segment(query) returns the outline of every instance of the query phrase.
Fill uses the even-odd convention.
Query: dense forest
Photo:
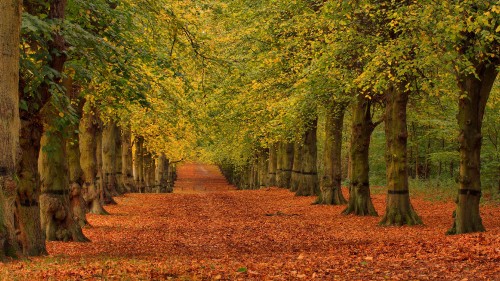
[[[485,231],[480,214],[481,199],[498,200],[500,192],[500,86],[496,78],[500,67],[500,4],[492,0],[400,1],[378,0],[340,1],[312,0],[157,1],[1,0],[0,49],[0,256],[35,256],[46,254],[45,241],[88,241],[81,229],[87,225],[86,213],[107,215],[106,205],[115,204],[113,197],[130,192],[171,192],[177,163],[184,160],[217,163],[228,179],[242,190],[273,186],[288,188],[299,196],[317,196],[316,204],[346,204],[343,213],[361,216],[381,216],[380,225],[415,225],[424,223],[412,206],[410,199],[414,186],[435,191],[452,190],[457,209],[450,216],[449,235]],[[386,186],[386,208],[383,214],[377,214],[370,198],[370,186]],[[344,198],[342,186],[348,186],[349,198]]]

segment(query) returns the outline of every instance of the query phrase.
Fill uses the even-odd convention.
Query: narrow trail
[[[92,243],[47,242],[49,256],[0,265],[0,280],[259,280],[500,280],[500,207],[488,206],[482,208],[483,220],[488,232],[470,235],[448,236],[443,235],[450,225],[454,202],[431,202],[412,197],[412,204],[427,225],[414,227],[377,227],[378,217],[360,217],[339,215],[345,206],[313,206],[314,197],[297,197],[288,190],[273,188],[250,191],[236,191],[234,186],[229,185],[215,165],[185,164],[178,168],[178,178],[172,194],[128,194],[115,198],[119,205],[105,206],[111,215],[107,216],[87,215],[92,227],[83,230]],[[374,204],[379,214],[383,213],[385,195],[373,195]]]

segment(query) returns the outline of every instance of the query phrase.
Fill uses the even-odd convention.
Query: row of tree
[[[376,215],[370,196],[369,166],[372,135],[378,124],[384,123],[386,185],[387,189],[386,209],[381,221],[382,225],[422,224],[421,220],[411,206],[408,183],[409,176],[428,178],[432,161],[441,163],[441,174],[444,163],[449,163],[451,172],[458,166],[457,205],[450,234],[484,231],[479,211],[481,192],[481,167],[488,169],[488,182],[500,190],[498,131],[499,86],[495,82],[500,67],[500,7],[496,1],[360,1],[248,1],[225,2],[224,8],[213,16],[221,26],[218,30],[222,55],[231,56],[234,61],[229,71],[214,67],[212,104],[207,108],[208,116],[214,116],[214,131],[225,138],[212,138],[210,154],[221,164],[227,176],[243,188],[275,185],[292,188],[299,195],[318,195],[317,203],[332,204],[347,203],[340,192],[343,162],[348,162],[350,196],[346,212],[361,215]],[[439,140],[441,148],[431,152],[430,144],[433,139]],[[481,157],[481,148],[485,141],[491,154]],[[487,127],[486,139],[481,131]],[[486,111],[488,124],[483,125]],[[346,116],[351,125],[343,124]],[[422,141],[429,141],[423,150]],[[342,148],[347,151],[342,158]]]
[[[192,107],[184,97],[184,93],[196,86],[197,75],[191,81],[184,77],[196,68],[202,54],[192,31],[197,29],[187,20],[194,18],[185,11],[185,3],[168,4],[161,1],[92,1],[66,0],[34,1],[1,0],[2,19],[0,26],[0,154],[0,257],[25,255],[32,256],[46,254],[45,240],[74,241],[88,241],[81,229],[87,225],[86,213],[107,214],[102,205],[115,203],[113,197],[129,192],[171,192],[175,178],[175,160],[184,158],[195,141],[191,123]]]

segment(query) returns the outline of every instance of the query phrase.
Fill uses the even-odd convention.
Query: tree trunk
[[[283,159],[284,147],[282,142],[280,142],[276,144],[276,186],[281,188],[284,187],[283,184]]]
[[[146,193],[150,193],[153,192],[155,176],[154,177],[155,167],[155,163],[151,153],[149,152],[145,152],[144,155],[144,159],[143,164],[144,162],[143,170],[144,172],[145,190]]]
[[[302,147],[303,147],[301,143],[296,141],[294,144],[294,154],[293,159],[292,172],[290,184],[290,190],[293,192],[297,192],[302,181],[302,175],[301,171],[302,169]]]
[[[299,188],[296,193],[297,196],[310,196],[319,195],[320,192],[319,187],[317,171],[317,118],[312,123],[310,127],[305,133],[304,138],[304,144],[302,148],[302,155],[301,176],[302,180],[300,184]]]
[[[133,163],[134,173],[134,177],[135,185],[138,191],[142,193],[144,192],[144,179],[143,168],[144,162],[143,153],[143,146],[144,140],[142,137],[138,136],[135,138],[134,145],[134,156]]]
[[[279,150],[279,154],[277,155],[278,159],[278,163],[280,163],[281,168],[277,175],[277,183],[278,187],[285,188],[290,188],[290,183],[292,171],[293,161],[293,143],[284,143],[282,142]]]
[[[97,177],[98,176],[97,151],[98,128],[97,120],[87,100],[80,120],[79,129],[80,134],[79,137],[80,164],[82,171],[82,179],[83,183],[82,188],[82,195],[86,205],[87,211],[93,214],[105,215],[109,214],[102,206],[100,198],[100,193],[101,194]]]
[[[103,126],[102,135],[102,172],[103,176],[102,185],[104,193],[104,200],[105,204],[117,204],[112,197],[119,195],[117,190],[116,167],[116,162],[117,158],[116,151],[116,140],[118,137],[118,129],[115,122],[110,120],[108,123]]]
[[[69,176],[70,204],[73,211],[75,222],[81,227],[89,225],[88,221],[86,219],[86,213],[85,202],[82,195],[82,178],[83,172],[80,164],[80,160],[78,123],[68,125],[66,130],[67,132],[66,144],[67,158],[67,163],[69,171]],[[71,78],[67,78],[64,83],[68,95],[77,105],[77,114],[81,117],[83,109],[83,102],[80,101],[78,96],[80,91],[78,86],[73,85]]]
[[[267,183],[269,165],[268,164],[268,160],[269,150],[267,149],[261,149],[258,153],[258,179],[259,177],[258,184],[258,188],[261,188],[266,187],[266,181]]]
[[[386,199],[386,211],[380,223],[382,225],[409,225],[422,224],[421,220],[414,210],[410,202],[408,183],[407,143],[408,135],[406,117],[407,117],[406,110],[408,99],[408,93],[405,89],[405,85],[392,85],[386,92],[385,130],[386,138],[386,165],[387,169],[386,173],[388,193]]]
[[[15,208],[13,203],[16,199],[17,188],[15,179],[16,175],[16,166],[18,162],[20,121],[19,112],[19,50],[21,19],[21,5],[22,1],[1,1],[0,8],[2,12],[2,19],[0,23],[0,122],[0,261],[6,256],[17,256],[21,250],[17,241],[15,225]],[[22,239],[21,243],[23,248],[33,248],[27,243],[27,239]],[[45,253],[45,245],[43,239],[41,245],[43,247],[42,251],[33,253],[34,255]],[[17,200],[17,205],[24,202]],[[39,207],[34,206],[34,209]]]
[[[115,169],[116,187],[116,191],[121,195],[126,193],[127,191],[125,185],[124,179],[122,173],[123,168],[123,164],[122,159],[123,161],[122,152],[122,129],[118,126],[116,127],[115,152]]]
[[[267,183],[265,184],[269,187],[276,186],[276,178],[277,160],[277,156],[276,145],[271,145],[270,149],[269,147],[268,170]]]
[[[333,103],[327,107],[326,112],[324,156],[324,175],[320,184],[320,194],[316,203],[320,204],[337,205],[346,204],[347,202],[342,193],[341,187],[342,179],[342,138],[343,124],[346,105],[335,102],[331,102]]]
[[[41,183],[40,208],[41,214],[41,225],[47,240],[52,241],[76,241],[81,242],[89,240],[83,234],[80,226],[75,222],[74,217],[73,210],[70,205],[70,196],[68,172],[66,154],[65,141],[63,134],[58,126],[60,122],[58,111],[52,102],[48,102],[42,110],[44,128],[44,132],[41,142],[41,152],[39,156],[39,167]]]
[[[168,171],[169,161],[166,157],[164,153],[163,153],[157,158],[158,164],[156,165],[155,178],[155,186],[157,186],[160,193],[172,192],[169,187],[168,184]]]
[[[130,128],[126,127],[122,130],[121,141],[122,147],[121,145],[122,152],[121,150],[122,164],[121,175],[125,190],[128,192],[135,192],[137,191],[134,183],[133,172],[132,144],[131,143],[131,133]]]
[[[477,78],[474,74],[463,75],[458,79],[461,93],[459,101],[459,111],[457,117],[460,132],[458,140],[460,145],[459,186],[456,210],[454,213],[454,222],[447,234],[459,234],[473,232],[485,231],[479,211],[479,207],[481,192],[480,169],[480,156],[482,135],[481,130],[485,107],[490,93],[498,72],[495,64],[480,64],[476,69]]]
[[[354,214],[360,216],[376,216],[378,215],[373,205],[370,195],[369,172],[369,151],[371,136],[375,126],[372,121],[371,110],[371,102],[362,95],[358,95],[356,104],[354,108],[352,124],[350,154],[351,163],[350,192],[348,206],[343,212],[343,214]]]

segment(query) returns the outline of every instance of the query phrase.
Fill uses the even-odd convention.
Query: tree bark
[[[0,261],[6,256],[16,257],[20,252],[21,248],[31,248],[26,239],[22,239],[20,248],[16,235],[15,222],[15,213],[14,200],[19,207],[20,200],[16,200],[17,186],[15,179],[16,171],[16,166],[19,160],[20,119],[19,114],[19,50],[21,19],[21,5],[22,1],[0,1],[0,8],[2,15],[2,19],[0,23],[0,122]],[[45,245],[42,239],[43,251],[41,252],[45,253]],[[34,252],[35,255],[40,253]]]
[[[342,147],[342,138],[343,124],[346,105],[332,101],[332,104],[327,107],[326,112],[324,156],[324,175],[320,184],[320,194],[316,203],[320,204],[337,205],[346,204],[347,202],[342,193],[341,187],[342,179],[342,159],[341,155]]]
[[[166,157],[164,153],[163,153],[157,158],[158,164],[156,165],[155,176],[155,184],[158,188],[158,192],[161,193],[171,192],[173,191],[169,188],[168,181],[168,171],[169,161]]]
[[[122,129],[118,126],[116,127],[115,152],[115,171],[116,187],[116,191],[117,191],[119,195],[125,194],[127,191],[125,185],[124,179],[122,175],[123,166],[122,147]]]
[[[268,160],[269,150],[267,149],[260,149],[258,153],[258,188],[261,188],[266,187],[266,184],[268,176],[268,168],[269,170]]]
[[[143,170],[144,172],[145,190],[146,193],[150,193],[153,192],[155,176],[154,177],[155,167],[155,161],[151,153],[149,152],[145,152],[144,155],[144,159],[143,164],[144,162]]]
[[[80,165],[82,169],[82,179],[83,183],[82,188],[82,195],[86,205],[87,211],[93,214],[105,215],[109,214],[102,206],[100,198],[101,193],[97,177],[99,174],[98,170],[97,155],[98,124],[93,110],[87,100],[80,120],[79,129],[80,134],[79,137]]]
[[[460,132],[458,140],[460,145],[459,184],[458,196],[456,201],[457,205],[454,214],[454,222],[447,234],[458,234],[485,231],[479,211],[479,207],[481,192],[480,167],[480,156],[482,136],[481,131],[482,123],[486,104],[493,85],[498,73],[497,65],[482,63],[476,67],[477,78],[474,74],[465,74],[458,77],[458,82],[461,93],[459,101],[459,111],[457,117]]]
[[[350,154],[351,163],[350,192],[348,206],[343,212],[343,214],[354,214],[360,216],[376,216],[378,215],[373,205],[370,195],[369,170],[369,151],[371,136],[375,126],[372,121],[371,110],[371,102],[362,95],[358,95],[356,104],[354,108],[352,124]]]
[[[278,163],[280,163],[281,170],[278,171],[277,178],[277,183],[278,187],[285,188],[290,188],[290,183],[292,171],[293,161],[293,143],[286,143],[282,142],[280,145],[278,157]]]
[[[386,100],[385,123],[386,145],[386,164],[387,168],[386,173],[388,193],[386,199],[386,211],[380,223],[382,225],[409,225],[422,224],[421,220],[414,210],[410,202],[408,183],[407,143],[408,134],[407,130],[406,111],[408,99],[408,93],[405,89],[405,85],[402,83],[398,85],[391,85],[385,95]]]

